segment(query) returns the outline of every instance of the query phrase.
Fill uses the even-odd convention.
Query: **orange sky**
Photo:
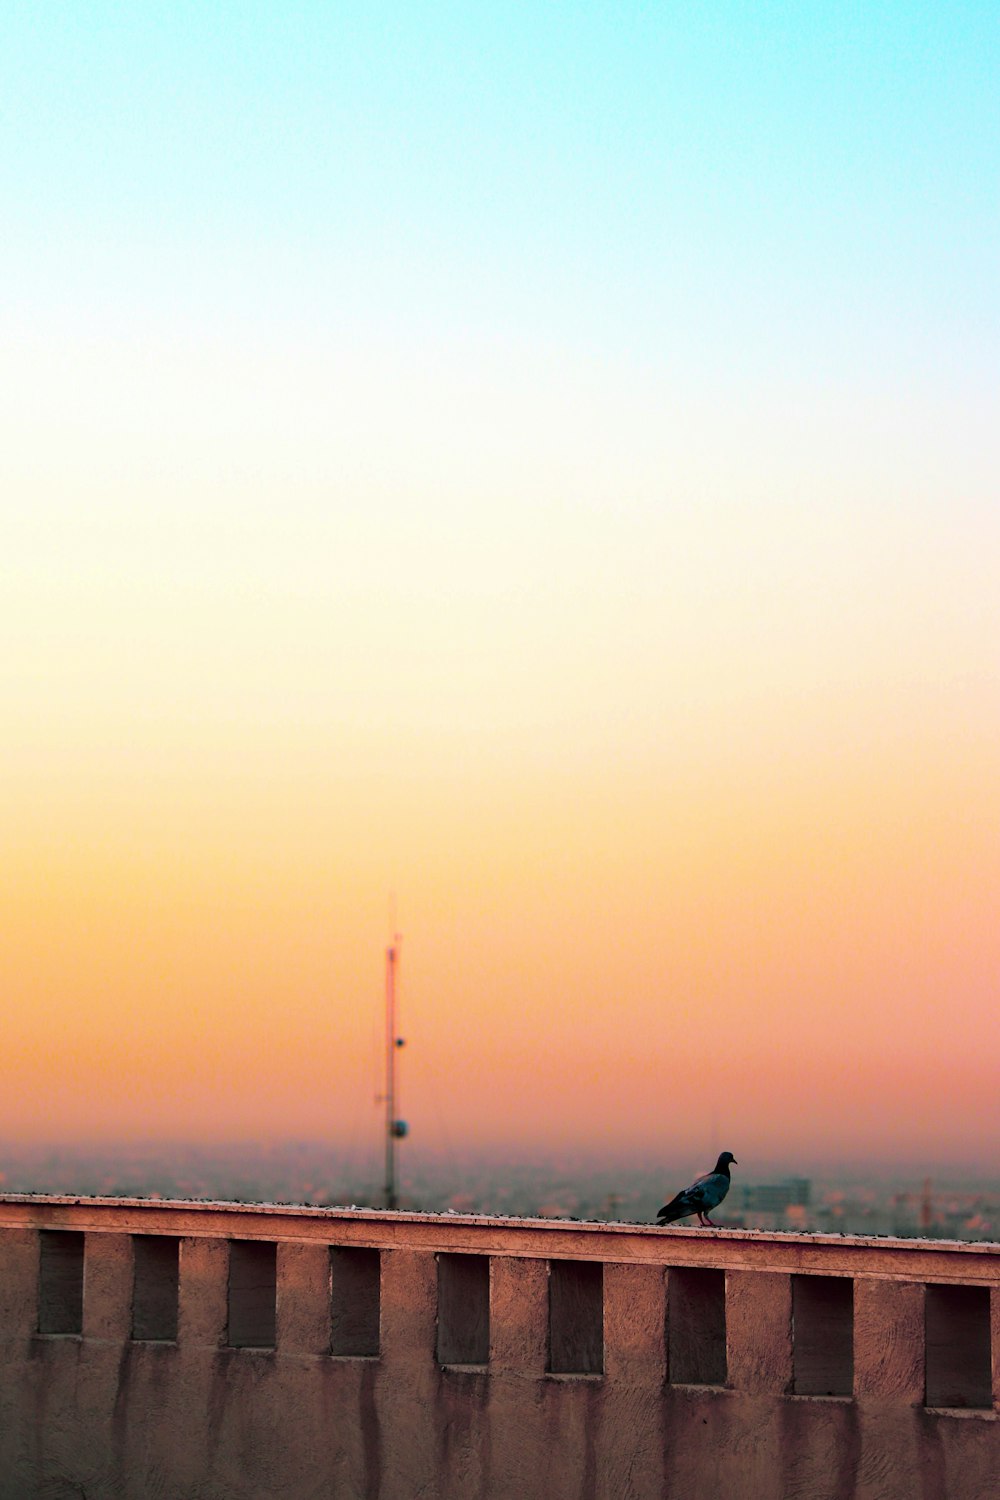
[[[382,973],[389,890],[396,890],[402,944],[403,1104],[420,1150],[457,1139],[533,1150],[576,1144],[649,1153],[705,1150],[713,1129],[746,1155],[955,1156],[981,1152],[996,1127],[998,808],[995,762],[955,720],[921,735],[870,705],[877,735],[826,707],[809,726],[768,724],[755,746],[735,716],[715,743],[660,758],[619,727],[607,730],[615,748],[559,756],[508,747],[498,765],[420,736],[385,766],[364,767],[307,734],[232,736],[228,760],[208,744],[183,767],[154,742],[103,747],[88,766],[70,735],[58,769],[22,770],[4,879],[8,1073],[2,1131],[20,1137],[119,1137],[374,1136]]]

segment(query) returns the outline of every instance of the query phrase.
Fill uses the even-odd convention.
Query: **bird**
[[[731,1187],[730,1163],[737,1164],[732,1152],[724,1151],[719,1155],[715,1168],[710,1172],[698,1177],[692,1185],[680,1192],[668,1203],[658,1210],[657,1222],[660,1228],[696,1213],[702,1226],[717,1227],[707,1215],[722,1202]]]

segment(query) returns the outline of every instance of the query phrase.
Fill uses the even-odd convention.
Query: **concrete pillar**
[[[228,1288],[229,1240],[186,1237],[181,1240],[179,1275],[178,1344],[183,1345],[220,1347],[225,1343],[228,1314]]]
[[[277,1249],[276,1319],[276,1345],[279,1352],[320,1355],[330,1353],[330,1251],[326,1244],[278,1242]]]
[[[366,1435],[364,1487],[350,1493],[378,1494],[381,1500],[412,1500],[413,1495],[442,1495],[440,1483],[441,1460],[436,1406],[442,1374],[435,1362],[437,1286],[437,1262],[433,1252],[396,1249],[383,1251],[381,1270],[381,1312],[382,1358],[378,1363],[371,1431]]]
[[[131,1236],[127,1234],[88,1232],[85,1237],[84,1271],[83,1336],[88,1339],[120,1343],[129,1339],[131,1332],[131,1315],[133,1268]]]
[[[437,1288],[437,1263],[433,1253],[392,1249],[383,1253],[381,1283],[382,1354],[386,1367],[433,1367],[436,1338]]]
[[[548,1274],[547,1261],[538,1259],[495,1256],[491,1258],[490,1318],[490,1366],[492,1371],[517,1373],[527,1379],[536,1379],[544,1375],[547,1366]]]
[[[858,1402],[888,1402],[920,1406],[924,1399],[924,1359],[925,1339],[924,1316],[924,1288],[922,1284],[869,1278],[857,1278],[854,1291],[854,1391]]]
[[[40,1251],[37,1231],[33,1229],[2,1229],[0,1233],[0,1341],[29,1337],[37,1330],[38,1322],[37,1304]]]
[[[663,1268],[655,1265],[633,1265],[609,1263],[604,1266],[604,1324],[605,1370],[608,1380],[620,1380],[628,1384],[662,1384],[666,1374],[665,1320],[666,1310],[666,1294]]]
[[[585,1440],[593,1442],[597,1472],[596,1494],[609,1497],[661,1496],[668,1493],[665,1482],[664,1383],[666,1376],[666,1286],[663,1266],[608,1263],[604,1267],[604,1318],[605,1382],[583,1412]]]
[[[750,1394],[782,1395],[792,1389],[791,1280],[789,1274],[730,1270],[726,1275],[726,1319],[728,1384],[737,1390]]]
[[[500,1496],[529,1497],[545,1492],[544,1478],[551,1446],[548,1439],[550,1398],[564,1394],[561,1389],[554,1392],[546,1378],[548,1362],[548,1262],[544,1259],[493,1255],[490,1262],[490,1329],[489,1402],[492,1466],[489,1485],[481,1493]]]

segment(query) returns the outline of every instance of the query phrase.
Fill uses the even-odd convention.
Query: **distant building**
[[[778,1215],[785,1214],[790,1207],[808,1207],[811,1201],[811,1179],[793,1177],[774,1184],[746,1184],[743,1190],[743,1207],[747,1212]]]

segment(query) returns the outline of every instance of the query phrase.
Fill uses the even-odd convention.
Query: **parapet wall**
[[[0,1500],[127,1497],[169,1500],[354,1500],[745,1500],[996,1500],[1000,1493],[1000,1248],[996,1245],[261,1206],[7,1196],[0,1199]]]

